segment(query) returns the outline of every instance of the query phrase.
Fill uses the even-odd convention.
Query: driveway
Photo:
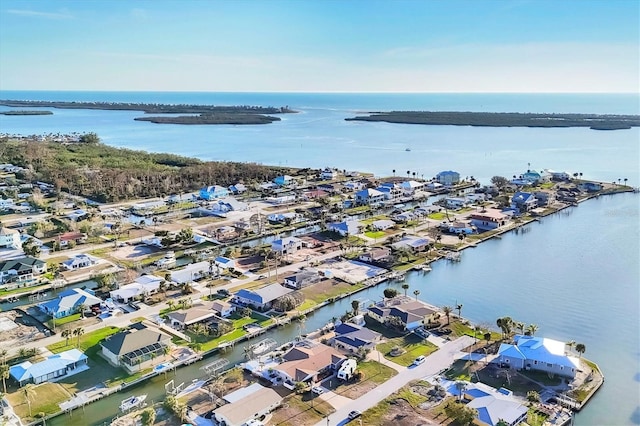
[[[341,395],[337,394],[333,391],[325,390],[325,392],[317,397],[327,402],[335,409],[338,410],[346,406],[354,400]]]

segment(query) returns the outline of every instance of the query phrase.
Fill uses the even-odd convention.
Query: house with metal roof
[[[160,285],[164,279],[153,275],[143,275],[135,279],[136,280],[131,283],[124,285],[117,289],[110,292],[111,298],[125,303],[138,298],[143,298],[155,294],[159,291]]]
[[[269,309],[275,300],[289,293],[293,292],[293,290],[276,283],[277,284],[272,284],[256,289],[250,290],[246,289],[242,289],[235,293],[231,302],[244,306],[250,306],[262,310]]]
[[[195,324],[204,322],[216,316],[216,313],[211,309],[191,307],[193,308],[185,310],[174,311],[167,314],[167,317],[170,323],[173,327],[186,328]]]
[[[204,187],[199,191],[199,198],[206,200],[214,200],[214,199],[227,197],[229,194],[229,190],[223,186],[215,185]]]
[[[376,344],[380,341],[381,334],[364,327],[350,323],[341,323],[334,328],[335,336],[332,340],[332,345],[336,347],[354,352],[362,348],[365,349],[374,348]]]
[[[355,200],[357,204],[362,205],[378,205],[384,203],[386,198],[384,193],[376,189],[368,188],[359,191],[355,193]]]
[[[18,230],[12,229],[7,228],[0,225],[0,248],[7,248],[16,249],[20,247],[20,240],[21,242],[20,233]]]
[[[318,270],[314,269],[306,269],[295,273],[284,278],[284,285],[291,288],[298,290],[316,283],[323,279],[323,277]]]
[[[366,314],[370,318],[384,325],[392,325],[396,326],[401,325],[401,329],[410,331],[430,322],[435,321],[439,313],[421,301],[402,296],[392,299],[383,301],[369,307]]]
[[[271,247],[273,251],[281,254],[292,254],[303,248],[304,243],[300,238],[294,237],[285,237],[280,239],[275,240],[271,243]]]
[[[96,305],[100,305],[103,301],[94,294],[93,290],[87,289],[74,288],[65,290],[59,293],[58,298],[41,303],[37,305],[40,310],[46,314],[54,318],[62,318],[74,314],[83,310],[87,310]]]
[[[48,356],[45,360],[35,363],[29,361],[25,361],[19,364],[10,367],[9,372],[10,376],[17,382],[19,386],[23,386],[29,383],[37,384],[49,381],[54,381],[57,379],[84,371],[89,368],[87,364],[88,358],[86,355],[77,349],[70,350]]]
[[[93,256],[84,253],[80,253],[61,263],[61,266],[66,270],[74,270],[88,267],[98,264],[99,259]]]
[[[414,252],[418,252],[423,251],[428,248],[429,244],[431,244],[431,240],[429,238],[410,235],[406,235],[399,241],[395,243],[391,244],[392,249],[397,250],[401,250],[405,249]]]
[[[502,388],[497,390],[483,383],[480,382],[476,383],[466,383],[467,386],[462,393],[463,400],[467,401],[467,406],[476,410],[478,414],[473,423],[479,426],[496,426],[502,421],[511,426],[515,426],[521,423],[527,419],[528,407],[520,400],[513,397],[512,392]]]
[[[11,259],[0,262],[0,283],[4,288],[9,289],[36,284],[36,278],[47,271],[47,263],[31,256],[26,256],[21,258]]]
[[[512,196],[511,202],[512,208],[515,208],[523,212],[529,211],[538,206],[536,197],[531,193],[518,191]]]
[[[282,398],[277,392],[270,388],[266,388],[258,383],[255,383],[251,385],[237,390],[223,397],[223,399],[228,403],[214,410],[213,415],[218,424],[224,424],[228,426],[242,426],[252,424],[251,421],[267,414],[274,410],[281,404]]]
[[[150,362],[156,357],[164,354],[164,348],[171,344],[171,337],[155,328],[149,327],[140,322],[132,324],[129,328],[125,330],[110,336],[100,342],[101,350],[100,355],[104,357],[108,362],[115,366],[121,366],[130,373],[132,373],[148,367]]]
[[[577,357],[569,355],[565,352],[565,343],[551,339],[540,337],[521,335],[515,335],[513,344],[501,344],[498,351],[498,355],[493,362],[499,363],[501,365],[520,370],[535,370],[567,377],[574,378],[580,365],[580,361]]]
[[[327,225],[327,230],[337,233],[344,237],[348,235],[351,236],[356,235],[361,233],[364,227],[364,226],[360,221],[356,220],[350,220],[341,222],[331,223]]]
[[[442,171],[436,175],[436,179],[439,183],[443,185],[448,186],[454,185],[460,182],[460,174],[457,172],[449,170],[450,171]]]

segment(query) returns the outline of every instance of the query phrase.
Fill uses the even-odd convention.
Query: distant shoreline
[[[10,116],[39,115],[53,115],[53,111],[44,111],[24,110],[10,110],[12,111],[8,111],[0,112],[0,114]]]
[[[503,113],[469,112],[396,111],[390,112],[372,112],[367,116],[358,116],[344,119],[347,121],[385,122],[399,124],[442,125],[494,127],[527,127],[550,128],[586,127],[595,130],[615,130],[630,129],[634,127],[640,127],[640,116],[634,115],[566,114]]]
[[[148,114],[193,114],[195,115],[173,117],[169,116],[139,117],[135,118],[136,121],[147,121],[160,124],[219,125],[224,124],[232,125],[268,124],[281,119],[267,114],[276,114],[297,113],[287,107],[268,107],[244,105],[236,106],[226,106],[183,104],[162,104],[107,102],[78,102],[44,101],[0,100],[0,105],[11,107],[48,107],[64,109],[83,109],[129,111],[141,111]],[[39,115],[54,114],[49,111],[31,111],[31,114],[11,114],[10,110],[6,115]]]

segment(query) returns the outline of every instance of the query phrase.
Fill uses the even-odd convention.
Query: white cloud
[[[8,9],[7,13],[20,16],[29,17],[41,18],[48,19],[72,19],[75,17],[68,12],[64,11],[58,13],[52,12],[44,12],[31,10],[19,9]]]

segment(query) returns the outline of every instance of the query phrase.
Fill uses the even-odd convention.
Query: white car
[[[324,393],[324,389],[320,387],[312,387],[311,391],[315,394],[318,395],[322,394]]]
[[[422,355],[418,357],[414,360],[414,365],[419,365],[425,362],[426,358],[426,357]]]

